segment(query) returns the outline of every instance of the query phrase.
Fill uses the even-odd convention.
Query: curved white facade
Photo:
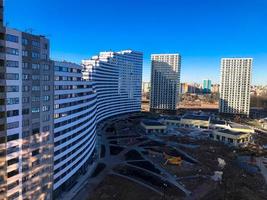
[[[92,157],[96,142],[96,124],[101,121],[109,117],[121,114],[135,112],[140,112],[141,108],[142,61],[142,53],[130,51],[124,51],[120,52],[104,52],[92,59],[83,61],[83,75],[81,72],[82,67],[73,63],[63,62],[54,62],[55,71],[54,102],[54,176],[54,190],[65,189],[74,182],[78,173],[85,171],[88,167],[88,163],[92,161]]]
[[[54,190],[64,183],[78,171],[88,160],[92,154],[95,147],[96,139],[95,131],[96,127],[95,119],[96,115],[96,95],[92,89],[92,82],[82,80],[81,66],[72,63],[62,62],[55,62],[54,67],[55,71],[54,102],[55,102],[54,109]]]
[[[138,112],[141,110],[141,102],[142,68],[143,57],[142,53],[129,50],[117,52],[101,52],[99,56],[95,56],[88,60],[83,60],[84,69],[83,74],[84,79],[92,81],[94,84],[94,89],[97,95],[97,116],[96,118],[98,122],[112,116],[125,113]]]

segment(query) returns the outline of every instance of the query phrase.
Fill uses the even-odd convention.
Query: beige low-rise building
[[[145,133],[149,134],[150,133],[166,133],[167,126],[164,124],[158,121],[154,120],[145,120],[141,122],[141,126]]]
[[[205,115],[201,115],[187,114],[188,115],[184,115],[181,119],[180,124],[182,127],[192,127],[203,128],[207,128],[205,129],[209,128],[210,124],[210,117]]]
[[[213,140],[222,142],[229,145],[238,147],[244,145],[245,145],[252,141],[252,134],[248,132],[248,133],[232,131],[228,129],[224,129],[224,130],[213,131],[209,133],[209,137]]]

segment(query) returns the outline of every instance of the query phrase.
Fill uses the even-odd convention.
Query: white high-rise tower
[[[220,107],[219,109],[220,113],[236,114],[249,115],[250,103],[250,94],[251,76],[252,64],[253,58],[221,58],[221,70],[220,101]]]

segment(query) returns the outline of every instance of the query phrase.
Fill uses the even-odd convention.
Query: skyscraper
[[[220,113],[237,114],[245,115],[249,116],[250,102],[250,92],[251,76],[252,64],[253,58],[222,58],[221,61],[221,68],[220,101],[220,107],[219,109]]]
[[[151,54],[152,65],[151,80],[151,85],[150,110],[158,112],[170,111],[174,112],[177,106],[179,97],[180,80],[181,60],[181,56],[178,54]]]
[[[211,91],[211,80],[207,79],[204,79],[203,81],[203,85],[202,90],[203,88],[203,93],[210,93]]]

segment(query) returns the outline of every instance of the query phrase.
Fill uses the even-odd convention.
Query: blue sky
[[[181,76],[182,82],[201,82],[205,78],[209,78],[214,82],[219,82],[220,57],[254,57],[253,78],[253,84],[267,84],[267,0],[154,0],[5,0],[5,21],[9,27],[17,28],[23,31],[29,28],[33,29],[33,33],[46,35],[51,41],[51,58],[59,60],[66,60],[79,63],[81,59],[88,58],[100,51],[109,50],[133,49],[144,52],[144,61],[143,80],[150,80],[150,53],[180,53],[182,57],[182,71]]]

